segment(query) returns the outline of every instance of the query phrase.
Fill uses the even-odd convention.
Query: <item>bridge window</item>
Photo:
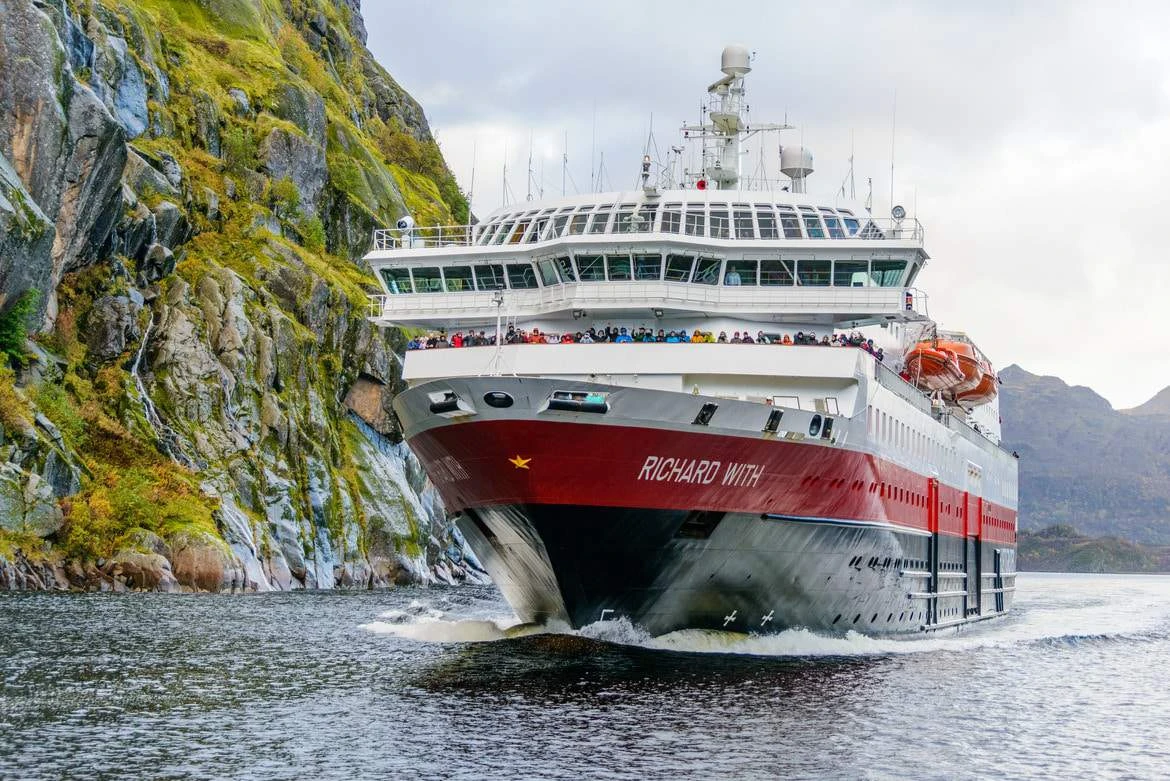
[[[546,286],[558,285],[560,281],[557,275],[553,259],[541,259],[537,264],[538,269],[542,283]]]
[[[803,238],[800,226],[800,223],[794,210],[786,207],[779,207],[779,215],[785,238],[790,239],[799,239]]]
[[[556,238],[565,235],[565,228],[569,220],[569,214],[567,213],[559,214],[554,218],[552,232],[550,238]]]
[[[857,234],[859,229],[859,222],[850,211],[842,209],[840,212],[848,235],[852,236]]]
[[[751,208],[748,204],[733,204],[733,210],[735,234],[735,238],[740,239],[751,239],[755,238],[754,226]]]
[[[529,289],[538,287],[537,279],[532,264],[528,263],[510,263],[506,265],[509,286],[513,289]]]
[[[690,278],[694,260],[693,256],[672,254],[667,256],[667,261],[665,273],[665,281],[682,282],[687,282]]]
[[[818,216],[811,208],[801,207],[800,212],[809,239],[821,239],[825,238],[825,233]]]
[[[864,287],[869,285],[868,261],[835,261],[833,281],[834,286],[843,287]]]
[[[826,286],[830,285],[832,262],[827,260],[800,260],[797,265],[797,278],[800,285],[805,286]]]
[[[439,267],[424,267],[413,269],[413,275],[416,292],[424,293],[443,292],[443,287],[441,273]]]
[[[660,280],[662,273],[662,257],[658,254],[649,254],[645,255],[635,255],[634,259],[635,279],[641,281],[656,281]]]
[[[593,234],[605,233],[608,224],[612,209],[612,205],[607,204],[599,207],[595,213],[589,226],[588,233]]]
[[[757,286],[758,260],[727,260],[724,278],[724,286]]]
[[[447,292],[462,292],[469,291],[474,289],[472,270],[470,266],[455,266],[444,268],[443,273],[445,280],[445,288]]]
[[[581,212],[571,216],[566,235],[579,235],[584,233],[589,214],[585,212]]]
[[[906,260],[873,260],[871,266],[871,277],[875,285],[887,287],[895,287],[900,284],[906,267]]]
[[[481,227],[477,239],[477,244],[482,245],[488,244],[497,230],[500,223],[496,222],[491,223]]]
[[[714,285],[718,283],[721,264],[721,260],[717,258],[699,258],[696,268],[694,278],[692,281],[699,284]]]
[[[545,239],[544,233],[551,223],[551,219],[547,216],[540,216],[535,220],[526,240],[527,243],[534,243]]]
[[[381,274],[386,287],[391,294],[408,294],[414,292],[409,269],[405,267],[391,267],[382,269]]]
[[[762,260],[760,264],[760,284],[764,286],[792,286],[794,282],[792,269],[796,262],[783,260]]]
[[[556,262],[561,279],[565,282],[576,282],[577,280],[570,257],[556,257]]]
[[[681,204],[666,204],[663,211],[662,220],[661,231],[669,233],[679,233],[681,229],[682,215],[681,208]]]
[[[517,225],[509,240],[510,245],[520,243],[529,226],[531,221],[527,219],[523,219],[518,221]]]
[[[508,220],[505,220],[501,222],[499,229],[493,237],[491,243],[496,245],[503,244],[508,235],[514,227],[514,223]]]
[[[827,227],[831,238],[838,239],[846,238],[839,219],[832,210],[825,208],[821,208],[820,211]]]
[[[613,232],[618,233],[629,233],[636,232],[633,223],[633,219],[636,208],[634,204],[622,204],[619,209]]]
[[[763,204],[756,204],[755,208],[759,232],[759,238],[765,240],[779,238],[775,214],[771,206]]]
[[[729,233],[728,212],[722,208],[718,210],[713,209],[710,214],[711,238],[725,239],[729,237]]]
[[[703,211],[703,205],[690,205],[686,214],[685,231],[686,235],[697,236],[703,236],[705,233],[705,214]]]
[[[597,281],[601,281],[605,279],[604,261],[602,256],[588,255],[587,256],[578,255],[575,259],[581,282]]]
[[[500,290],[505,288],[504,273],[503,265],[493,264],[481,265],[474,268],[477,290]]]
[[[609,281],[629,281],[632,277],[630,256],[626,255],[611,255],[606,257],[607,272]]]

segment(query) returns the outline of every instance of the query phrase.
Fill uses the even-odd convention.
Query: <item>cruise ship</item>
[[[462,533],[521,621],[577,626],[624,618],[654,635],[695,628],[762,633],[800,627],[819,632],[888,635],[937,630],[1002,615],[1011,608],[1016,572],[1017,458],[1001,447],[995,369],[966,333],[938,330],[915,282],[928,260],[923,227],[900,206],[882,218],[856,200],[807,192],[814,161],[786,124],[751,123],[744,92],[753,57],[740,45],[722,51],[722,76],[708,88],[699,123],[685,125],[668,161],[635,160],[630,190],[529,200],[499,209],[471,226],[419,226],[408,216],[376,235],[367,259],[385,290],[373,301],[376,324],[409,329],[416,337],[402,364],[406,388],[393,403],[403,431]],[[771,180],[759,171],[771,156],[781,172]]]

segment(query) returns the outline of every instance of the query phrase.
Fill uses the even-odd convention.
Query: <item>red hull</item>
[[[493,420],[445,424],[416,434],[409,441],[451,510],[490,506],[527,504],[711,510],[886,524],[920,532],[938,531],[950,536],[980,536],[986,541],[1014,544],[1016,512],[944,484],[932,489],[933,480],[878,457],[838,447],[785,440],[769,440],[676,430],[532,420]]]

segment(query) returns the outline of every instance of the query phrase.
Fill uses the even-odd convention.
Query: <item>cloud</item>
[[[1123,9],[1091,2],[979,3],[744,2],[725,12],[700,2],[589,3],[422,3],[390,8],[366,2],[373,53],[422,103],[461,185],[469,187],[475,157],[475,210],[481,215],[501,204],[506,144],[510,199],[525,199],[530,138],[536,189],[559,195],[566,133],[569,162],[566,190],[588,190],[602,153],[610,187],[632,186],[652,115],[659,148],[665,150],[682,121],[695,119],[704,88],[717,77],[720,47],[738,36],[758,53],[748,83],[754,121],[793,121],[818,162],[809,190],[831,195],[845,178],[852,152],[859,191],[872,176],[878,211],[889,209],[891,132],[896,92],[895,197],[924,221],[931,260],[919,283],[930,292],[931,314],[946,326],[967,330],[1000,365],[1011,362],[1093,387],[1120,407],[1137,405],[1170,383],[1170,363],[1156,346],[1170,330],[1170,274],[1162,222],[1170,171],[1170,52],[1162,40],[1170,24],[1170,6],[1128,2]]]

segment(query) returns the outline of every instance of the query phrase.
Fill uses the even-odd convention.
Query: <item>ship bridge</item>
[[[927,259],[922,225],[915,219],[874,218],[856,205],[826,204],[802,193],[689,189],[660,191],[649,186],[640,191],[593,194],[503,208],[476,225],[419,227],[407,218],[393,229],[375,231],[372,250],[366,257],[385,291],[375,298],[374,319],[381,324],[437,328],[488,326],[501,314],[510,320],[549,323],[582,319],[693,320],[697,317],[727,317],[761,323],[851,326],[927,319],[926,296],[912,285]]]

